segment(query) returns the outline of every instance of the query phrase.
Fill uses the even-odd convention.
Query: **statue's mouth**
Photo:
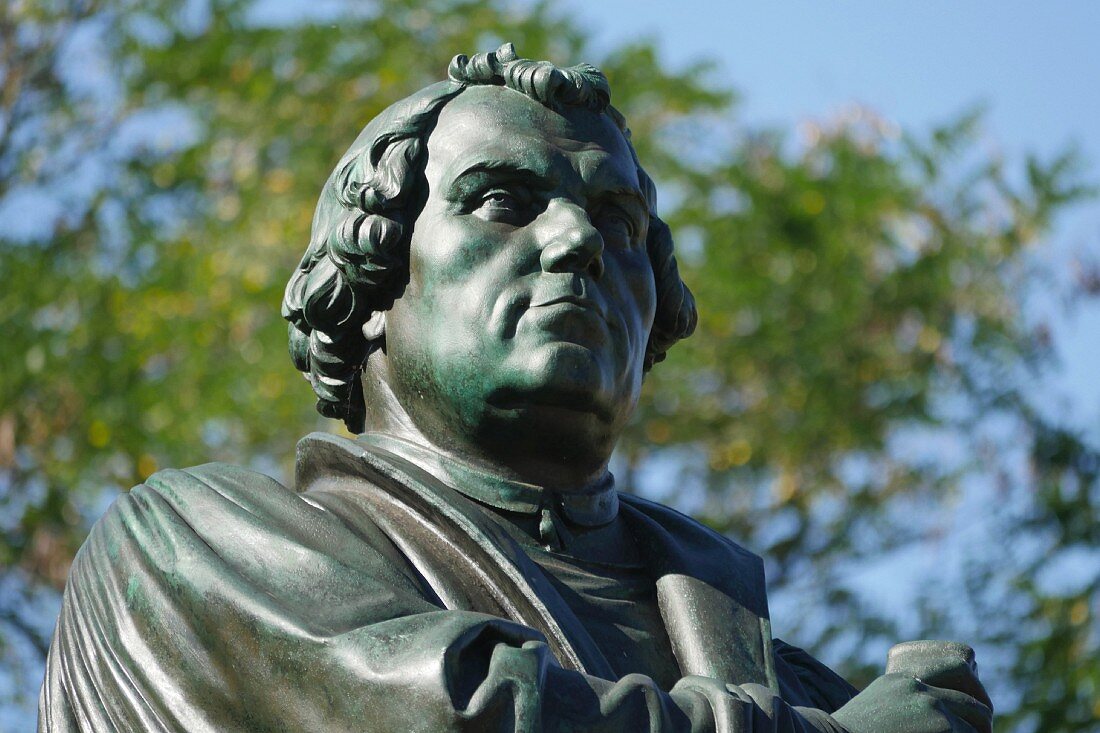
[[[533,298],[528,306],[528,310],[544,309],[549,310],[560,310],[566,313],[598,317],[604,324],[609,325],[606,310],[599,302],[584,295],[570,293],[560,295],[543,297],[539,299]]]
[[[599,313],[601,309],[595,301],[586,297],[569,294],[540,301],[531,303],[529,307],[534,308],[551,306],[561,304],[572,304],[584,308],[593,310]]]
[[[594,313],[606,322],[607,318],[607,307],[600,299],[592,297],[592,292],[595,286],[584,275],[570,274],[564,277],[557,274],[542,276],[530,293],[528,308],[545,308],[557,306],[570,306]]]

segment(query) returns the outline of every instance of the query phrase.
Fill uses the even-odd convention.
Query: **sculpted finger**
[[[954,728],[951,730],[966,731],[972,729],[978,733],[992,733],[992,720],[993,712],[991,708],[973,697],[956,690],[925,685],[924,693],[933,697],[937,701],[937,705],[943,712],[951,717],[953,724],[956,720],[967,727]]]

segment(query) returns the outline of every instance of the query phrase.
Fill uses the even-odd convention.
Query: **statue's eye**
[[[484,193],[480,196],[476,207],[477,211],[491,218],[498,219],[518,214],[521,208],[521,203],[518,197],[511,192],[503,189],[494,189]]]
[[[507,193],[498,191],[488,194],[482,202],[486,204],[496,206],[507,206],[514,203],[514,197]]]
[[[637,231],[637,227],[633,218],[616,207],[608,207],[601,210],[594,219],[594,223],[608,244],[626,248],[632,246]]]

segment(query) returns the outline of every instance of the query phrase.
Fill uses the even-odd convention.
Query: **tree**
[[[903,134],[867,110],[808,128],[802,144],[737,123],[734,92],[715,82],[707,65],[668,70],[647,40],[595,55],[578,23],[543,4],[515,7],[493,0],[302,4],[292,18],[270,3],[22,0],[0,12],[4,79],[0,99],[0,330],[5,336],[0,371],[0,560],[0,625],[12,720],[33,696],[67,563],[107,499],[161,467],[225,459],[284,476],[294,440],[322,423],[311,410],[309,390],[283,355],[286,331],[277,307],[285,280],[302,253],[319,184],[359,128],[389,102],[439,77],[453,52],[483,50],[510,39],[525,56],[596,62],[607,72],[647,169],[657,178],[685,271],[702,307],[701,329],[652,372],[641,412],[618,456],[620,480],[682,507],[768,557],[777,620],[794,641],[809,646],[858,681],[868,681],[894,639],[937,635],[974,640],[1002,711],[1002,730],[1096,731],[1098,574],[1058,588],[1046,581],[1051,562],[1070,562],[1096,544],[1100,460],[1085,440],[1043,420],[1028,398],[1027,377],[1051,359],[1044,333],[1021,314],[1021,291],[1042,282],[1033,257],[1057,213],[1084,194],[1072,156],[1026,163],[1023,183],[974,146],[980,118],[971,114],[926,136]],[[896,588],[901,603],[873,605],[874,570],[904,563],[935,587]],[[981,515],[963,540],[938,540],[965,509]],[[912,565],[913,550],[939,552],[936,568]]]

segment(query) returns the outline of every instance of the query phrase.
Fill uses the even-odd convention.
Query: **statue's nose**
[[[544,243],[540,256],[541,269],[545,272],[585,272],[598,281],[604,270],[603,254],[604,246],[603,237],[593,225],[586,211],[577,204],[558,200],[552,202],[544,215],[548,220],[545,224]]]

